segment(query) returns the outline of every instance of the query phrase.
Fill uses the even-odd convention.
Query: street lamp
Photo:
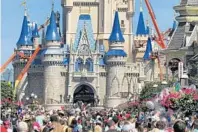
[[[167,81],[162,81],[161,84],[163,85],[167,85],[168,84]]]
[[[29,99],[29,97],[26,97],[27,102]]]
[[[156,84],[154,84],[153,87],[156,88],[159,86]]]
[[[31,97],[34,97],[35,94],[33,93],[31,93]]]

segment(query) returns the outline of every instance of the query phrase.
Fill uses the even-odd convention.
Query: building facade
[[[167,79],[169,74],[172,77],[178,77],[178,63],[183,61],[184,65],[184,70],[188,72],[188,62],[190,62],[190,59],[197,54],[198,30],[198,17],[196,13],[197,13],[198,9],[198,1],[196,0],[181,0],[180,4],[174,7],[174,9],[178,15],[175,18],[178,23],[169,43],[168,48],[163,52],[166,54],[167,60]]]
[[[32,92],[37,95],[39,103],[44,105],[47,107],[53,107],[81,101],[92,104],[92,106],[97,106],[114,107],[139,95],[146,79],[145,68],[145,63],[139,60],[140,61],[135,62],[136,58],[134,43],[138,46],[143,42],[144,50],[145,52],[146,43],[149,36],[148,30],[143,35],[141,32],[141,28],[137,30],[138,33],[134,38],[132,32],[132,19],[134,12],[134,0],[91,0],[85,1],[73,0],[62,0],[63,14],[63,31],[61,36],[59,32],[60,28],[57,24],[57,15],[52,8],[50,19],[46,31],[44,29],[41,37],[40,37],[37,25],[29,21],[25,13],[20,37],[15,52],[25,53],[23,54],[30,58],[38,46],[41,49],[32,63],[30,67],[17,87],[17,96],[25,102],[26,97],[31,95]],[[28,59],[17,56],[13,62],[14,70],[14,79],[16,80],[19,74],[27,63]],[[144,21],[143,18],[138,21]],[[140,28],[142,22],[140,22]]]

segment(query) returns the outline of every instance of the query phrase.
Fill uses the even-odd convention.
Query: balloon
[[[196,90],[196,86],[193,84],[191,85],[190,86],[191,89]]]
[[[149,109],[153,110],[155,107],[154,103],[151,101],[147,101],[146,103],[146,107]]]

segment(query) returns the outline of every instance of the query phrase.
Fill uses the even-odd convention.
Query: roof
[[[17,46],[22,45],[32,45],[33,43],[31,39],[31,35],[30,37],[28,22],[27,17],[25,14],[23,21],[21,33],[19,39],[17,43]]]
[[[139,18],[137,28],[136,35],[146,35],[147,33],[145,27],[144,19],[142,10],[141,9],[139,16]]]
[[[144,60],[149,60],[152,52],[152,46],[150,36],[147,41],[147,44],[145,53],[143,57]]]
[[[150,34],[150,30],[148,25],[146,28],[146,34],[150,35],[148,34]]]
[[[185,31],[185,23],[179,23],[178,27],[176,28],[175,32],[172,37],[172,39],[171,39],[169,44],[168,49],[176,50],[182,47],[184,43]]]
[[[63,61],[63,65],[68,65],[69,63],[69,58],[64,58]]]
[[[198,6],[198,1],[196,0],[181,0],[181,5],[187,5],[194,6]]]
[[[38,28],[36,23],[32,32],[32,37],[36,38],[34,37],[40,37],[38,32]]]
[[[54,11],[52,10],[50,18],[50,23],[47,28],[46,36],[46,40],[49,41],[60,41],[60,37],[57,29],[56,21],[56,17]]]
[[[120,28],[120,24],[119,20],[118,11],[115,12],[114,23],[112,29],[111,36],[110,34],[109,42],[113,43],[114,42],[125,42],[123,35]]]
[[[100,66],[104,66],[105,65],[104,58],[99,58],[99,64]]]
[[[86,29],[87,38],[89,43],[89,48],[90,46],[91,51],[95,51],[96,48],[95,41],[93,33],[92,23],[91,20],[91,16],[88,14],[81,14],[79,17],[78,23],[77,25],[77,29],[75,37],[74,44],[72,45],[73,47],[73,51],[77,51],[79,44],[80,38],[81,40],[81,35],[83,30]]]
[[[110,50],[106,53],[106,56],[122,56],[126,57],[127,55],[125,51],[123,50],[112,49]]]

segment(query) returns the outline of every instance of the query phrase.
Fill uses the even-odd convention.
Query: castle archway
[[[95,96],[94,92],[93,88],[92,88],[89,86],[85,84],[81,84],[83,85],[78,86],[75,90],[73,94],[73,102],[76,103],[79,101],[82,101],[83,103],[90,104],[93,106],[94,106],[95,102],[94,94]]]

